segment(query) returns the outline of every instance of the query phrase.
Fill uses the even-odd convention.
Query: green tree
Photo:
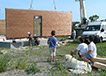
[[[92,15],[94,16],[90,16],[89,19],[91,22],[97,21],[98,18],[99,20],[99,16],[97,15]]]
[[[104,20],[99,20],[102,21],[106,21],[106,19],[102,19]]]

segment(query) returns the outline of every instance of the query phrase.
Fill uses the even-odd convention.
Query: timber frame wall
[[[35,10],[15,9],[10,9],[6,8],[5,11],[6,9],[6,37],[9,38],[18,38],[27,37],[27,32],[31,32],[33,36],[34,34],[34,16],[42,16],[42,36],[51,36],[51,31],[54,30],[56,31],[56,36],[62,36],[71,35],[72,23],[72,12],[66,12],[50,11],[45,11]]]
[[[6,35],[6,31],[5,20],[0,20],[0,35]]]

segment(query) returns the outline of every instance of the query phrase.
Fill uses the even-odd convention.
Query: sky
[[[33,0],[33,2],[32,9],[35,10],[46,10],[55,11],[59,11],[72,12],[72,21],[80,21],[80,9],[79,2],[75,2],[75,0],[55,0],[56,8],[56,10],[54,9],[53,0]],[[95,15],[95,14],[99,16],[99,20],[106,19],[106,5],[105,7],[106,3],[106,0],[85,0],[85,5],[87,17],[88,18],[93,15]],[[9,8],[20,9],[28,9],[30,8],[31,0],[0,0],[0,19],[5,19],[5,8]]]

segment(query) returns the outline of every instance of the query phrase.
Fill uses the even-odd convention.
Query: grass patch
[[[27,68],[25,70],[26,73],[29,74],[36,74],[37,72],[41,72],[40,71],[37,66],[36,63],[37,62],[33,62],[28,64],[27,63]]]
[[[4,48],[0,47],[0,51],[3,50],[9,50],[9,48]]]
[[[7,53],[6,55],[0,55],[0,72],[5,72],[6,71],[8,66],[8,63],[10,60],[11,55],[10,57]]]
[[[97,55],[100,57],[106,57],[106,42],[102,42],[104,43],[98,43],[96,44],[97,48]]]
[[[57,49],[57,54],[62,54],[60,53],[66,54],[70,54],[70,51],[74,50],[73,51],[77,48],[77,47],[79,44],[79,42],[77,41],[75,42],[69,42],[64,46],[58,46]],[[97,51],[97,56],[100,57],[106,57],[106,42],[102,42],[104,43],[96,43]]]
[[[70,54],[70,50],[71,51],[75,50],[78,45],[78,42],[68,42],[66,45],[57,47],[57,55],[61,55],[61,54],[65,55],[66,54]]]
[[[47,46],[32,46],[34,47],[29,47],[25,49],[18,49],[20,50],[15,49],[11,50],[12,49],[6,49],[4,48],[0,49],[1,50],[6,50],[10,51],[8,53],[10,54],[5,54],[4,56],[1,52],[0,57],[0,72],[5,72],[6,70],[19,69],[25,69],[25,72],[28,74],[37,74],[35,73],[40,72],[39,68],[37,67],[36,62],[32,62],[35,61],[37,61],[37,59],[34,58],[38,58],[38,62],[39,61],[49,61],[50,59],[49,51],[49,47]],[[56,52],[57,56],[56,54],[57,62],[51,66],[53,67],[48,69],[50,73],[49,75],[52,76],[68,76],[69,72],[68,72],[66,67],[65,69],[62,65],[64,60],[64,55],[66,54],[70,54],[70,51],[72,51],[76,49],[76,48],[79,44],[79,42],[78,41],[74,42],[67,42],[66,45],[62,46],[59,46],[55,49],[57,50]],[[102,42],[104,43],[98,43],[96,44],[97,48],[97,53],[99,57],[106,57],[106,42]],[[97,71],[99,70],[94,71],[93,69],[93,72],[89,73],[86,75],[84,76],[93,76],[97,75],[98,76],[98,75],[102,76],[106,76],[106,72],[105,72],[102,70]],[[72,74],[69,76],[73,75],[71,76],[83,76],[79,74],[80,75],[76,75]],[[97,74],[98,73],[100,74]]]
[[[11,69],[25,69],[28,62],[28,58],[24,57],[14,57],[13,59],[13,56],[8,64],[10,70]]]
[[[58,62],[57,62],[54,64],[55,66],[48,70],[50,71],[49,75],[50,73],[50,76],[68,76],[68,72],[66,67],[65,69],[62,64],[64,63]]]
[[[57,39],[68,39],[68,36],[56,36]]]

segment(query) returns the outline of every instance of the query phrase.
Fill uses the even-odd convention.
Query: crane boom
[[[76,0],[74,1],[79,1],[80,3],[80,20],[82,24],[84,18],[87,18],[86,13],[85,4],[85,0]]]

